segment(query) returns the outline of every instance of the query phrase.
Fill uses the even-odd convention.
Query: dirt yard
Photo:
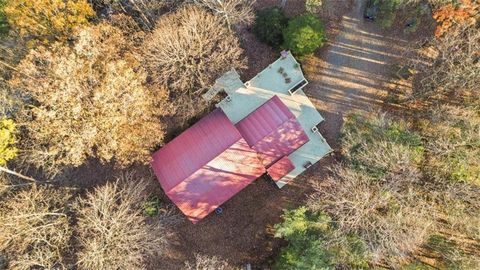
[[[318,15],[327,23],[329,43],[314,56],[302,60],[303,68],[310,83],[304,90],[326,120],[320,127],[322,133],[332,147],[338,151],[338,139],[344,116],[351,112],[372,112],[382,108],[384,98],[394,85],[391,66],[400,58],[407,43],[408,36],[388,37],[386,32],[371,22],[363,21],[363,1],[324,0],[324,12]],[[329,165],[336,161],[335,157],[329,157],[324,159],[292,183],[280,190],[272,182],[260,178],[224,204],[222,215],[212,214],[195,225],[180,216],[178,221],[173,226],[176,233],[171,235],[172,244],[170,253],[167,258],[159,258],[151,261],[151,269],[182,269],[184,261],[193,259],[195,253],[220,257],[239,267],[250,263],[254,269],[266,269],[284,243],[280,240],[273,238],[273,225],[279,222],[282,210],[300,205],[312,190],[308,179],[323,177],[327,174]],[[242,32],[244,46],[249,60],[249,69],[242,75],[244,80],[250,78],[278,57],[278,52],[274,52],[268,46],[257,41],[248,28]],[[289,0],[286,6],[286,13],[290,16],[302,13],[304,9],[304,1]],[[258,9],[279,4],[278,0],[261,0],[256,4]],[[158,189],[157,193],[161,196],[162,192]]]

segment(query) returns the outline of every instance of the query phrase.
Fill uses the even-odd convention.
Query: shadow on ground
[[[334,149],[338,149],[337,141],[343,121],[343,117],[350,113],[358,113],[373,112],[382,108],[383,102],[389,90],[396,83],[392,81],[393,70],[392,65],[401,59],[408,41],[382,35],[382,30],[372,22],[363,20],[363,1],[356,1],[354,7],[351,12],[344,16],[342,23],[342,32],[332,41],[327,44],[328,48],[319,55],[306,59],[304,65],[306,75],[310,82],[305,91],[320,112],[324,115],[326,120],[322,125],[326,137]]]

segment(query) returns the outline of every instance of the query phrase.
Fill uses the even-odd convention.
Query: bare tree
[[[458,96],[471,95],[474,99],[479,97],[478,85],[480,84],[480,32],[478,27],[466,26],[459,26],[459,27],[448,31],[445,35],[440,38],[431,39],[429,43],[423,45],[423,47],[428,47],[428,50],[420,50],[419,58],[416,58],[409,63],[419,74],[418,86],[419,91],[416,94],[420,96],[429,96],[441,94],[454,94]]]
[[[370,261],[376,263],[385,262],[393,266],[398,266],[407,258],[411,252],[418,250],[428,237],[430,231],[435,227],[435,209],[429,202],[421,183],[422,177],[420,166],[423,156],[423,148],[421,144],[421,138],[415,133],[409,130],[406,123],[393,120],[381,114],[374,117],[352,116],[348,117],[344,125],[342,140],[343,152],[346,158],[344,163],[333,167],[331,176],[327,180],[328,185],[322,181],[314,182],[315,190],[308,203],[309,208],[315,211],[325,211],[332,215],[337,226],[337,233],[342,236],[351,234],[358,235],[366,244],[371,255]]]
[[[307,12],[314,13],[318,13],[320,10],[322,6],[322,0],[306,0],[305,4],[305,8]]]
[[[113,13],[120,13],[127,14],[135,18],[140,24],[142,26],[147,29],[151,29],[154,25],[153,24],[166,8],[173,8],[176,6],[181,4],[184,0],[124,0],[126,1],[118,0],[93,0],[94,3],[107,7]]]
[[[11,117],[14,112],[17,111],[22,104],[22,100],[9,86],[7,82],[2,78],[0,78],[0,118],[9,117]]]
[[[171,97],[177,104],[178,114],[186,114],[192,116],[204,107],[200,94],[210,87],[218,76],[233,68],[241,69],[245,67],[245,59],[237,37],[230,31],[226,27],[221,19],[198,7],[192,6],[186,6],[175,12],[161,17],[156,24],[156,27],[151,34],[145,41],[141,56],[151,78],[158,88],[167,88],[171,90]]]
[[[428,156],[428,161],[425,166],[431,177],[445,181],[462,182],[480,186],[480,117],[478,109],[473,106],[459,106],[443,104],[439,104],[431,108],[428,112],[428,122],[422,126],[427,141],[426,148]]]
[[[440,215],[439,223],[440,231],[452,239],[456,240],[460,244],[466,244],[467,246],[476,245],[480,242],[480,186],[467,183],[457,182],[448,182],[438,179],[434,183],[435,187],[430,188],[434,193],[434,198],[440,202],[438,206],[438,211]],[[471,249],[472,253],[478,256],[480,252],[478,249]]]
[[[239,268],[234,267],[228,264],[228,262],[222,260],[215,256],[208,256],[199,254],[195,254],[195,259],[194,263],[186,262],[185,265],[185,270],[239,270]]]
[[[147,32],[142,30],[142,29],[135,21],[132,17],[124,14],[116,14],[111,16],[109,21],[111,25],[121,30],[130,45],[131,44],[136,49],[142,45],[147,34]]]
[[[254,20],[255,16],[253,6],[255,4],[255,0],[192,0],[193,2],[210,10],[225,20],[227,26],[231,29],[232,26],[236,26],[244,24],[251,24]]]
[[[429,195],[437,213],[437,221],[435,233],[424,247],[426,249],[419,253],[428,257],[436,256],[435,266],[444,269],[478,269],[480,266],[480,251],[479,247],[480,239],[480,187],[471,183],[448,181],[443,178],[436,178],[428,185]]]
[[[346,166],[338,166],[333,168],[333,174],[329,180],[330,187],[325,187],[324,183],[317,186],[316,191],[309,201],[309,207],[315,211],[324,210],[333,216],[338,227],[337,234],[342,235],[356,234],[365,241],[371,255],[370,260],[375,263],[384,262],[394,266],[402,263],[411,252],[418,250],[428,237],[434,226],[433,209],[419,189],[412,185],[400,186],[391,182],[375,180],[364,173],[358,172]]]
[[[0,117],[12,117],[18,109],[22,107],[26,98],[16,89],[12,89],[8,83],[8,79],[11,75],[12,72],[19,72],[15,67],[18,62],[23,58],[27,50],[24,41],[19,38],[5,37],[0,40]]]
[[[146,223],[146,219],[142,214],[141,203],[145,198],[145,181],[135,178],[132,174],[127,174],[115,182],[111,182],[88,193],[85,198],[79,200],[76,207],[78,214],[78,229],[81,248],[78,254],[79,266],[83,269],[143,269],[146,254],[153,254],[162,253],[166,247],[165,232],[160,224],[151,225]]]
[[[400,120],[394,120],[383,113],[367,117],[356,115],[352,115],[346,118],[342,132],[342,151],[348,162],[355,165],[355,167],[375,177],[380,177],[387,181],[392,185],[403,185],[413,183],[419,183],[422,177],[419,167],[423,157],[423,147],[421,143],[421,137],[417,134],[411,131],[408,124],[404,121]]]
[[[19,192],[3,201],[0,210],[0,249],[6,252],[10,258],[10,268],[15,269],[68,269],[65,260],[65,256],[68,251],[68,247],[72,232],[69,219],[66,204],[70,197],[68,193],[59,189],[50,189],[33,185],[31,187]]]

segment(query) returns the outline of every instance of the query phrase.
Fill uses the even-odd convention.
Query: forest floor
[[[401,30],[390,31],[394,36],[387,35],[386,31],[373,23],[363,19],[363,9],[364,1],[359,0],[355,1],[327,0],[319,16],[327,23],[328,44],[315,55],[301,60],[303,68],[309,81],[305,91],[325,119],[319,128],[327,141],[334,149],[337,154],[339,150],[339,137],[344,115],[354,112],[375,112],[383,108],[383,101],[390,90],[398,86],[393,77],[392,67],[402,56],[407,44],[418,37],[404,34]],[[196,253],[218,257],[238,266],[250,263],[254,269],[266,269],[284,243],[280,240],[273,237],[273,225],[281,221],[282,209],[295,207],[304,203],[311,190],[310,179],[322,179],[328,172],[329,165],[336,162],[336,156],[330,156],[322,160],[290,184],[280,190],[272,182],[262,178],[257,180],[227,202],[222,207],[224,211],[221,215],[212,214],[193,226],[186,218],[180,218],[174,225],[175,233],[171,235],[171,250],[166,258],[162,257],[151,261],[151,269],[182,269],[184,261],[191,260]],[[243,73],[242,79],[248,80],[278,57],[278,53],[256,39],[248,28],[241,32],[246,53],[249,59],[249,69]],[[288,16],[304,13],[304,1],[298,0],[287,1],[285,9]],[[256,9],[279,4],[277,0],[258,0]],[[163,194],[159,189],[158,194]]]

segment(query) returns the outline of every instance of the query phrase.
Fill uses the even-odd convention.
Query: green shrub
[[[150,217],[152,217],[157,216],[162,205],[161,200],[155,195],[151,195],[144,201],[142,206],[144,214]]]
[[[280,47],[283,42],[283,38],[282,31],[286,28],[287,24],[287,19],[282,9],[275,7],[262,10],[257,13],[255,23],[253,27],[253,30],[258,39],[276,48]]]
[[[402,1],[396,0],[375,0],[376,4],[377,6],[378,4],[378,17],[376,21],[378,25],[379,25],[384,28],[386,28],[391,27],[396,17],[396,12],[397,8]]]
[[[315,213],[309,212],[305,206],[294,210],[284,212],[282,223],[275,226],[276,230],[275,237],[281,237],[289,241],[289,245],[282,250],[278,259],[274,265],[276,269],[335,269],[336,267],[363,268],[369,267],[366,260],[365,243],[355,236],[350,236],[334,235],[335,229],[329,216],[323,212]]]
[[[283,33],[284,39],[285,41],[284,46],[289,49],[295,54],[300,55],[304,55],[313,53],[316,49],[322,46],[326,40],[324,26],[322,22],[318,18],[311,14],[304,15],[295,17],[289,21],[288,26]]]
[[[6,0],[0,0],[0,37],[5,35],[7,34],[9,30],[9,26],[3,9],[4,9],[6,2]]]

